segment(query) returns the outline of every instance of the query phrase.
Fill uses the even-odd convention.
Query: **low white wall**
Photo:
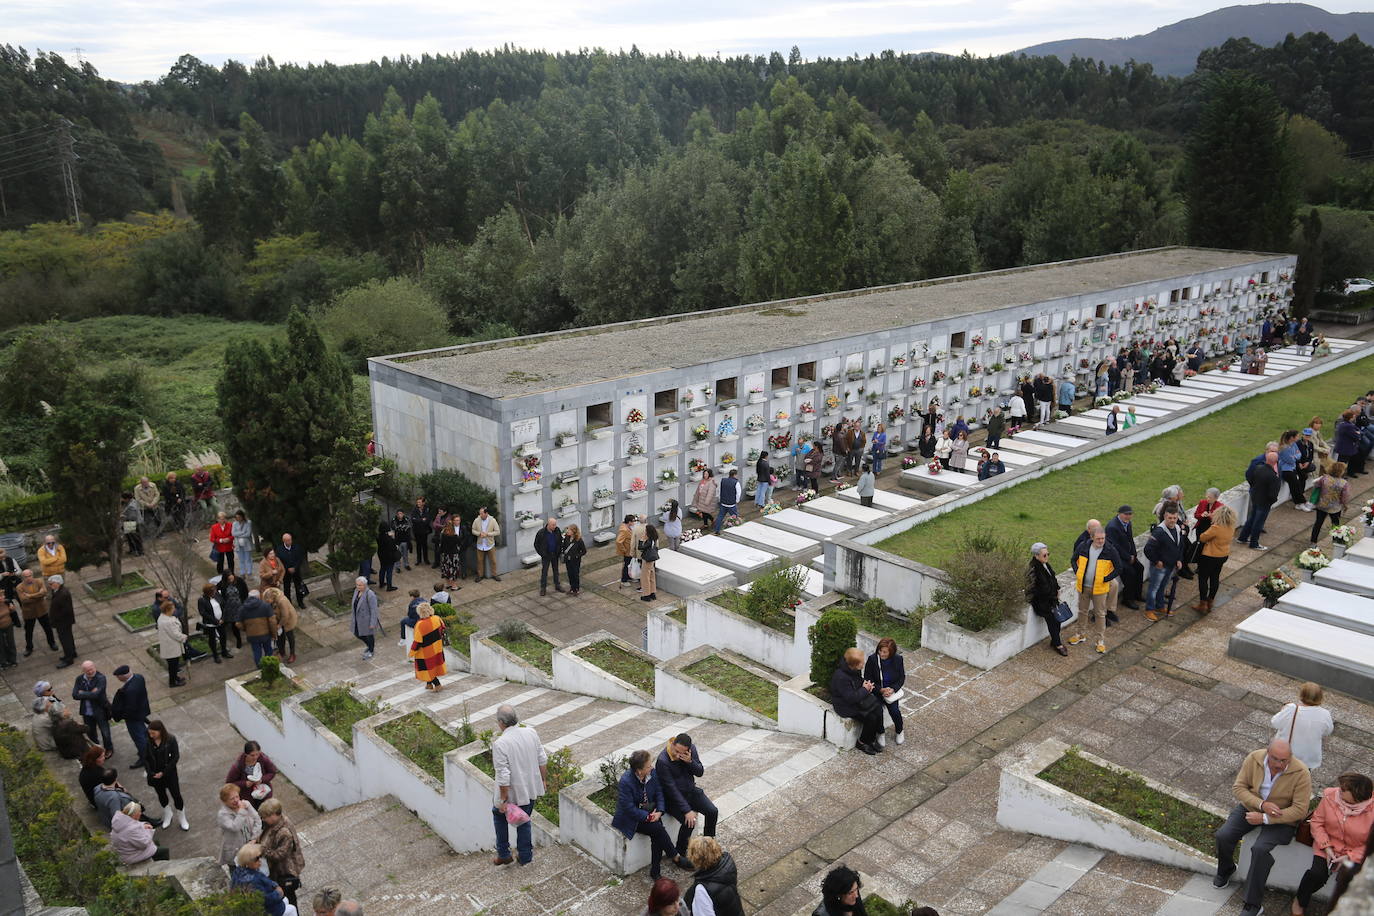
[[[952,623],[948,612],[940,611],[927,615],[922,622],[922,646],[926,648],[982,669],[991,669],[1022,651],[1027,626],[1020,622],[1005,620],[994,627],[978,632],[969,631]]]
[[[329,810],[362,801],[371,796],[364,792],[361,774],[357,767],[353,748],[324,726],[300,705],[333,684],[287,698],[281,706],[285,737],[285,766],[273,756],[274,763],[286,770],[288,776],[296,786],[322,808]],[[365,700],[360,694],[352,693],[358,700]]]
[[[829,704],[805,690],[811,684],[809,676],[804,674],[793,678],[779,686],[779,714],[778,725],[780,730],[822,739],[827,741],[841,749],[850,749],[854,747],[860,732],[853,720],[839,716]]]
[[[267,708],[241,685],[259,676],[256,671],[249,674],[224,681],[228,720],[246,740],[257,741],[265,753],[274,761],[287,759],[290,755],[282,722]]]
[[[537,666],[510,652],[490,638],[497,628],[493,627],[476,631],[470,638],[469,662],[472,673],[516,683],[552,688],[554,684],[552,675]],[[559,641],[530,626],[529,632],[550,643],[556,649],[561,645]]]
[[[586,797],[603,787],[598,775],[586,779],[564,790],[559,797],[560,837],[562,842],[577,845],[618,875],[625,876],[647,867],[651,861],[651,848],[649,838],[640,834],[628,839],[611,825],[612,816]],[[664,814],[663,821],[670,838],[676,839],[680,824],[674,817]]]
[[[647,640],[646,650],[652,656],[658,659],[670,659],[687,651],[687,629],[685,625],[667,616],[670,609],[652,609],[647,612],[646,622]]]
[[[704,657],[717,655],[739,665],[744,659],[732,658],[727,650],[701,646],[667,662],[658,662],[655,671],[655,704],[658,708],[687,715],[762,728],[778,729],[779,723],[751,710],[734,700],[703,684],[681,670]]]
[[[1083,844],[1128,857],[1137,858],[1205,874],[1216,874],[1217,859],[1039,778],[1037,774],[1064,755],[1068,745],[1056,739],[1046,739],[1002,771],[999,788],[997,823],[1004,828]],[[1312,847],[1294,842],[1274,849],[1274,866],[1267,886],[1293,891],[1312,861]],[[1149,786],[1224,819],[1228,812],[1143,776]],[[1249,866],[1249,845],[1242,843],[1234,879],[1243,882]],[[1127,772],[1107,761],[1080,751],[1085,760],[1115,770]],[[1319,896],[1329,893],[1329,885]]]
[[[709,599],[734,589],[727,587],[687,598],[686,651],[705,645],[728,647],[746,657],[786,674],[794,675],[809,671],[809,652],[804,641],[800,652],[794,634],[788,635],[715,604]]]
[[[654,706],[654,698],[636,686],[576,655],[576,651],[594,643],[608,641],[630,654],[652,663],[656,660],[606,631],[598,631],[560,648],[553,653],[554,687],[559,690],[599,697],[629,704],[643,706]]]

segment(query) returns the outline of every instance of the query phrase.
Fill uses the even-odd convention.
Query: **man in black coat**
[[[1121,603],[1131,610],[1137,610],[1141,599],[1144,576],[1143,568],[1138,559],[1132,523],[1133,509],[1128,505],[1124,505],[1119,508],[1115,517],[1106,524],[1107,542],[1113,546],[1122,562],[1121,578],[1123,582],[1121,590]]]
[[[694,780],[705,773],[698,752],[689,734],[682,733],[669,741],[656,760],[655,768],[664,795],[667,812],[679,820],[681,824],[676,841],[678,855],[685,856],[689,841],[695,828],[698,814],[704,817],[703,836],[715,836],[719,810]]]
[[[50,591],[49,611],[48,618],[56,632],[62,648],[61,659],[55,667],[64,668],[73,664],[77,657],[73,631],[75,621],[73,599],[70,591],[65,587],[62,575],[49,576],[48,583]]]
[[[113,675],[121,683],[111,702],[111,718],[117,721],[123,720],[130,737],[136,749],[137,758],[132,766],[142,768],[147,744],[147,723],[151,713],[145,679],[141,674],[134,674],[128,665],[120,665],[114,669]]]
[[[1042,373],[1034,380],[1033,386],[1038,412],[1038,422],[1043,423],[1049,422],[1052,415],[1055,390],[1054,382],[1046,375]]]
[[[539,530],[534,539],[534,549],[541,559],[540,596],[547,595],[547,583],[549,571],[552,567],[555,590],[559,592],[565,591],[560,582],[559,563],[562,547],[562,533],[558,526],[555,518],[549,516],[544,527]]]
[[[1250,486],[1249,493],[1250,503],[1246,521],[1237,536],[1240,541],[1247,541],[1250,549],[1263,550],[1269,549],[1258,542],[1271,508],[1279,496],[1282,480],[1278,472],[1278,452],[1266,451],[1263,462],[1253,463],[1245,475]]]
[[[87,735],[93,744],[100,738],[107,753],[107,760],[114,753],[109,722],[111,705],[106,690],[106,679],[93,662],[88,660],[82,663],[82,674],[76,679],[72,693],[72,698],[79,701],[79,710],[87,726]]]
[[[410,519],[415,549],[416,565],[421,565],[429,562],[429,542],[432,532],[432,526],[434,515],[433,511],[428,505],[425,497],[418,497],[415,502],[415,507],[410,514]],[[434,565],[437,566],[437,555],[434,560]]]
[[[282,590],[289,600],[292,593],[292,585],[294,581],[297,605],[303,609],[308,591],[303,581],[303,574],[307,571],[308,558],[305,547],[294,544],[291,533],[284,533],[280,544],[276,549],[277,558],[282,564],[284,571]]]
[[[1159,612],[1165,612],[1165,616],[1172,616],[1173,612],[1168,605],[1166,592],[1169,583],[1182,567],[1183,549],[1187,542],[1179,520],[1178,512],[1171,503],[1163,512],[1163,523],[1154,528],[1142,551],[1150,565],[1150,576],[1145,598],[1146,608],[1144,616],[1152,622],[1160,619]]]
[[[837,715],[855,720],[860,726],[860,733],[855,747],[868,755],[875,755],[881,751],[876,744],[876,738],[881,729],[883,705],[873,693],[875,686],[873,682],[863,679],[862,670],[864,655],[861,650],[851,646],[847,651],[832,676],[829,688],[832,705]]]

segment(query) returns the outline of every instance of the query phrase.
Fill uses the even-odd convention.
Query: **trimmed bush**
[[[418,483],[419,492],[426,497],[429,505],[435,509],[445,508],[452,512],[460,512],[465,522],[470,523],[481,507],[486,506],[489,514],[499,518],[499,504],[494,493],[469,479],[458,471],[450,469],[442,469],[419,476]]]
[[[838,665],[846,649],[855,646],[858,630],[855,618],[851,612],[832,607],[823,612],[817,623],[809,627],[808,634],[811,645],[810,677],[813,683],[821,687],[828,687],[831,676]]]
[[[957,544],[954,562],[947,565],[946,584],[935,588],[933,598],[936,606],[949,612],[951,622],[973,633],[990,628],[1011,617],[1025,605],[1024,553],[1012,539],[998,535],[989,528],[963,533]]]

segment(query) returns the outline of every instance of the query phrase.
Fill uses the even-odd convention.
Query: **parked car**
[[[1350,278],[1343,281],[1341,290],[1343,294],[1348,296],[1357,293],[1366,291],[1374,288],[1374,280],[1363,278]]]

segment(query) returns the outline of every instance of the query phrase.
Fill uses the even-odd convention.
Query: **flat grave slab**
[[[1171,404],[1167,407],[1156,405],[1147,404],[1141,401],[1138,396],[1121,403],[1122,410],[1124,414],[1128,407],[1134,407],[1137,417],[1158,417],[1165,416],[1172,412],[1178,406]]]
[[[756,522],[809,538],[820,540],[841,536],[852,528],[852,524],[818,515],[804,512],[799,509],[789,507],[773,514],[760,516]]]
[[[732,572],[741,583],[753,579],[776,561],[777,557],[767,551],[716,535],[708,535],[680,544],[680,552],[724,568]]]
[[[1088,439],[1073,436],[1036,430],[1022,431],[1017,436],[1017,440],[1024,440],[1032,443],[1057,447],[1061,449],[1067,449],[1079,447],[1087,443]]]
[[[1029,456],[999,448],[997,449],[991,449],[990,452],[996,452],[1000,457],[1003,462],[1009,469],[1013,467],[1020,467],[1037,464],[1045,459],[1038,456]]]
[[[889,511],[876,507],[865,507],[853,502],[838,499],[832,496],[822,496],[804,503],[799,507],[802,511],[817,514],[854,525],[862,525],[881,520],[892,515]],[[976,478],[968,475],[977,483]]]
[[[1105,429],[1106,419],[1110,412],[1108,408],[1095,408],[1084,413],[1080,417],[1092,419],[1095,424]],[[1146,415],[1137,406],[1136,411],[1137,424],[1143,424],[1157,418],[1158,414],[1154,413]],[[1123,421],[1127,415],[1124,404],[1120,416]]]
[[[923,466],[901,471],[900,481],[903,487],[910,489],[929,497],[934,497],[965,488],[982,485],[975,474],[952,470],[942,470],[938,475],[932,475]]]
[[[661,550],[655,569],[658,585],[671,594],[684,597],[737,583],[737,578],[731,570],[705,560],[672,550]]]
[[[722,531],[723,536],[751,547],[760,549],[792,561],[805,561],[820,552],[821,546],[818,540],[755,521],[751,521]]]
[[[1043,457],[1053,457],[1063,452],[1065,448],[1061,446],[1047,445],[1026,439],[1027,432],[1018,433],[1016,437],[1003,437],[1001,448],[1015,451],[1025,454],[1035,455]]]
[[[1361,538],[1345,550],[1345,558],[1357,563],[1374,566],[1374,538]]]
[[[1157,391],[1147,396],[1155,398],[1187,405],[1197,404],[1215,397],[1216,393],[1209,393],[1185,390],[1178,387],[1174,387]]]
[[[821,571],[806,565],[799,565],[791,568],[803,570],[806,577],[804,581],[803,590],[806,596],[811,598],[818,597],[823,594],[824,588],[823,581],[824,577]],[[753,583],[746,583],[736,589],[741,592],[748,592]]]
[[[1164,411],[1164,415],[1170,415],[1191,405],[1191,402],[1183,403],[1173,400],[1160,398],[1155,395],[1139,395],[1131,402],[1141,406]]]
[[[1186,391],[1195,391],[1211,395],[1228,393],[1234,390],[1234,386],[1214,381],[1204,376],[1197,376],[1183,379],[1182,388]]]
[[[1357,595],[1374,596],[1374,565],[1369,565],[1351,560],[1339,559],[1332,561],[1329,566],[1316,572],[1313,578],[1316,584]]]
[[[893,512],[899,512],[919,506],[922,501],[885,490],[875,489],[873,500],[873,505]],[[838,498],[858,503],[860,498],[854,488],[848,488],[835,494]]]
[[[1287,675],[1303,681],[1311,680],[1366,700],[1374,699],[1374,636],[1315,621],[1278,610],[1264,608],[1238,624],[1229,641],[1228,655]]]
[[[1374,635],[1374,600],[1310,583],[1302,583],[1297,587],[1279,598],[1275,608],[1286,613],[1322,623],[1369,635]]]
[[[1105,415],[1098,417],[1080,415],[1076,415],[1056,421],[1059,424],[1064,424],[1075,427],[1079,427],[1088,430],[1099,432],[1105,435]]]
[[[1237,368],[1227,372],[1213,371],[1203,374],[1207,379],[1233,384],[1236,388],[1247,387],[1260,380],[1258,376],[1241,373]]]

